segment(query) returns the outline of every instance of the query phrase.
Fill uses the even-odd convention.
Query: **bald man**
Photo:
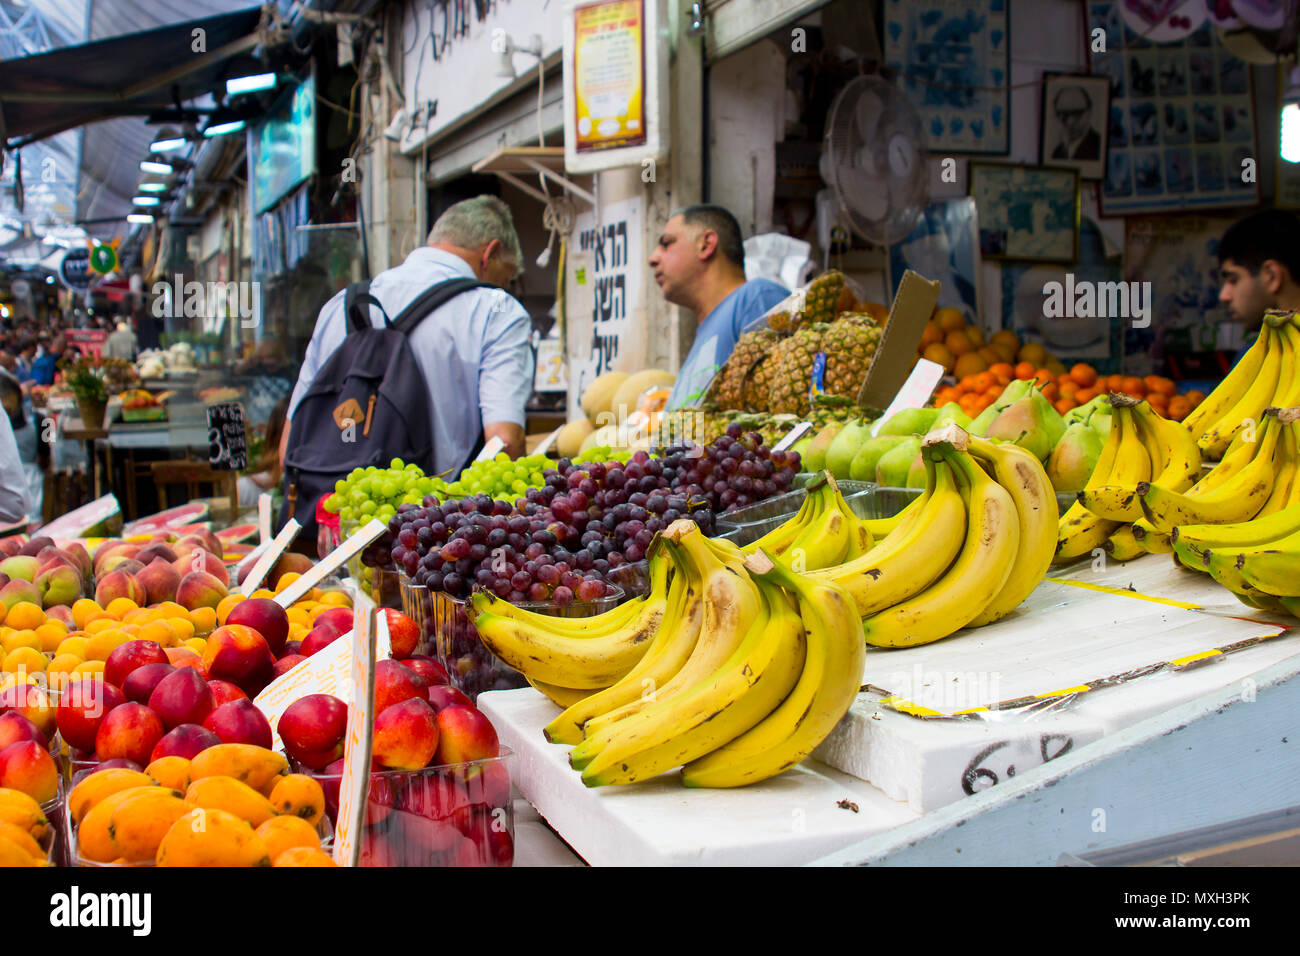
[[[1100,158],[1101,148],[1100,134],[1093,127],[1091,121],[1092,100],[1083,86],[1068,85],[1061,88],[1054,98],[1053,107],[1055,115],[1063,131],[1063,138],[1051,154],[1053,159],[1095,160]]]

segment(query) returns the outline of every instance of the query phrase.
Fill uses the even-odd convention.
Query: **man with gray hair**
[[[520,303],[504,289],[522,273],[522,253],[509,208],[497,197],[483,195],[453,204],[436,220],[425,246],[415,249],[402,263],[375,276],[368,290],[391,320],[433,286],[456,277],[476,279],[497,288],[473,288],[434,308],[409,334],[410,345],[427,387],[433,429],[435,472],[455,474],[468,463],[482,442],[499,437],[511,458],[525,453],[525,405],[533,387],[533,355],[530,347],[531,319]],[[323,306],[304,358],[281,439],[281,462],[285,458],[294,413],[322,366],[346,338],[345,291],[340,291]],[[369,317],[376,328],[382,327],[384,316],[372,306]]]

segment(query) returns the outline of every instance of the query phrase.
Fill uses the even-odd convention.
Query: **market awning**
[[[208,94],[220,83],[232,61],[244,57],[252,64],[251,50],[274,43],[276,28],[264,18],[261,6],[232,13],[223,14],[0,62],[0,133],[6,148],[14,148],[72,128],[119,116],[144,116]]]

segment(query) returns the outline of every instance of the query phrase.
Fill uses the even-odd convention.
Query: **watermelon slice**
[[[178,527],[201,521],[208,515],[208,506],[200,503],[192,503],[159,512],[128,523],[122,528],[122,536],[126,537],[143,534],[152,534],[164,531],[174,531]]]
[[[251,553],[254,547],[253,544],[228,542],[223,544],[223,562],[227,564],[235,564]]]
[[[234,526],[215,532],[216,537],[225,545],[248,540],[258,533],[258,528],[256,524],[249,523]]]
[[[167,532],[178,537],[197,533],[201,531],[211,531],[212,522],[197,522],[197,523],[168,527]]]

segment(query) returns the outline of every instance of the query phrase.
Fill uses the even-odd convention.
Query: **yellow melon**
[[[648,390],[666,386],[671,387],[675,381],[675,375],[664,370],[650,369],[630,375],[619,387],[612,399],[611,409],[618,417],[622,408],[622,415],[629,415],[638,409],[641,395]]]
[[[591,421],[586,418],[580,418],[569,422],[562,427],[555,441],[554,446],[558,455],[563,458],[571,458],[578,454],[584,440],[595,430]]]
[[[580,401],[583,412],[594,425],[604,424],[597,418],[604,413],[609,413],[614,407],[613,399],[621,386],[629,377],[629,372],[613,371],[600,376],[593,381],[583,392]]]

